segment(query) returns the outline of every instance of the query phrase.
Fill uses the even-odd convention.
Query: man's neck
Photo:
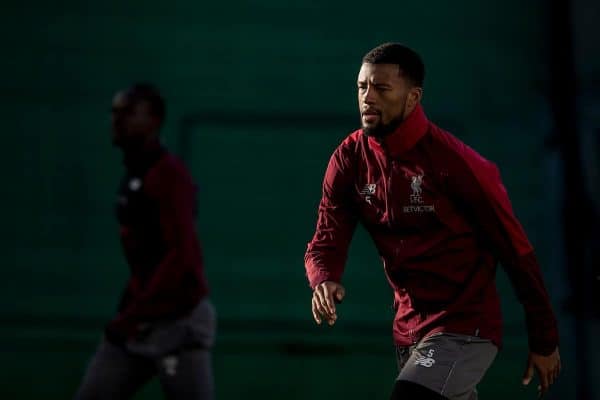
[[[123,157],[125,166],[129,169],[142,167],[155,155],[161,151],[162,146],[158,138],[152,138],[138,146],[133,146],[129,148],[123,149]]]

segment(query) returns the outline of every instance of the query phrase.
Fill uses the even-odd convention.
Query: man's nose
[[[373,104],[375,100],[375,92],[371,86],[368,86],[365,90],[363,94],[363,102],[366,104]]]

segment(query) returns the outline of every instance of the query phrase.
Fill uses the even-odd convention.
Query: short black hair
[[[410,48],[402,44],[389,42],[379,45],[368,52],[362,59],[362,63],[379,64],[398,64],[401,72],[413,85],[421,87],[423,86],[425,75],[425,66],[419,54]]]
[[[143,82],[141,83],[136,83],[129,87],[126,91],[128,97],[132,102],[136,103],[140,101],[146,101],[150,106],[150,111],[152,115],[158,118],[162,123],[166,116],[166,106],[165,101],[157,87],[150,83]]]

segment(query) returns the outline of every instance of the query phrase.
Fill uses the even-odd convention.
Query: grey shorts
[[[139,340],[131,341],[122,346],[116,345],[105,339],[101,340],[96,352],[92,358],[74,397],[75,400],[130,400],[144,384],[154,377],[158,377],[166,399],[212,400],[214,396],[211,350],[214,340],[216,328],[216,313],[210,300],[204,299],[187,315],[177,320],[156,322],[149,326],[147,335]]]
[[[476,386],[481,380],[497,354],[497,347],[489,340],[474,336],[446,333],[438,333],[425,338],[413,346],[396,348],[396,353],[399,371],[398,380],[410,381],[422,385],[451,400],[477,400]]]
[[[216,313],[212,302],[208,299],[203,299],[198,304],[189,314],[175,320],[161,321],[155,322],[149,325],[147,334],[140,338],[134,341],[130,341],[125,344],[127,351],[135,355],[154,358],[163,356],[183,349],[196,348],[201,348],[210,349],[213,345],[216,328]]]

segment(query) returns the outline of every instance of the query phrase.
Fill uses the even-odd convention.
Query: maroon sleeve
[[[492,163],[484,159],[466,146],[460,158],[450,163],[449,184],[452,194],[467,212],[472,216],[474,223],[480,230],[484,239],[492,249],[507,273],[519,300],[524,305],[530,348],[533,352],[546,355],[554,351],[559,342],[557,324],[543,280],[540,268],[533,249],[521,225],[514,214],[507,192],[503,184],[497,167]]]
[[[119,314],[116,323],[127,325],[124,330],[134,329],[134,324],[170,314],[179,306],[182,297],[177,295],[182,289],[182,282],[201,260],[201,255],[197,254],[199,250],[194,214],[195,206],[194,201],[195,197],[194,186],[190,176],[185,172],[171,166],[166,166],[150,173],[145,183],[148,195],[158,203],[160,225],[166,249],[165,255],[142,290],[128,307]]]
[[[340,146],[334,153],[330,159],[323,182],[322,195],[318,210],[318,216],[315,234],[309,243],[305,255],[305,265],[307,277],[312,289],[323,281],[331,281],[340,282],[345,265],[349,246],[357,223],[357,216],[352,203],[352,171],[349,158],[343,155]]]

